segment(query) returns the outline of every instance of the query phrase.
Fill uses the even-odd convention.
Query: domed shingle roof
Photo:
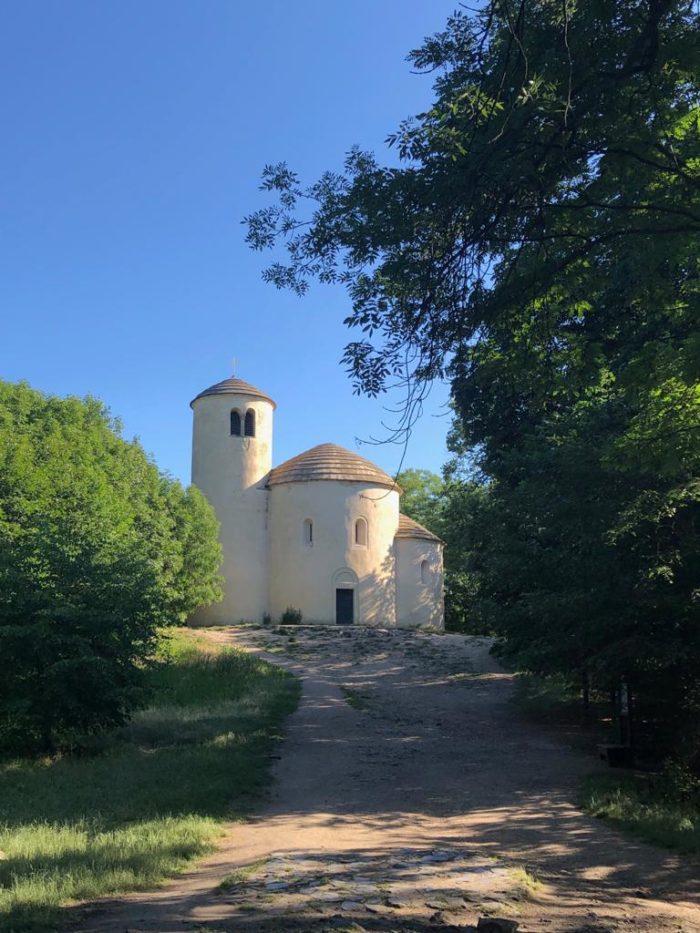
[[[272,470],[268,480],[269,485],[297,482],[320,481],[336,481],[370,483],[380,486],[394,488],[400,492],[400,488],[390,476],[370,461],[338,445],[327,443],[312,448],[288,460]]]
[[[199,393],[192,401],[190,405],[202,397],[216,395],[242,395],[250,397],[262,399],[271,403],[276,409],[276,403],[266,394],[256,387],[242,380],[235,377],[231,377],[213,385]]]
[[[394,537],[415,538],[421,538],[441,542],[442,540],[436,535],[417,522],[401,512],[399,516],[399,527]]]

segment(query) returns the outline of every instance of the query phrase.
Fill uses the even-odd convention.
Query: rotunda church
[[[206,389],[190,403],[194,413],[192,481],[205,495],[217,514],[223,551],[224,601],[196,612],[192,624],[209,625],[262,620],[266,614],[277,620],[289,606],[302,611],[302,622],[389,627],[444,626],[442,540],[399,511],[400,489],[392,478],[373,463],[344,448],[330,443],[321,444],[273,468],[272,455],[274,400],[257,388],[233,376]]]

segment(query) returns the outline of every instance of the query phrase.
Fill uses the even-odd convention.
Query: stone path
[[[366,913],[392,922],[428,910],[432,923],[445,923],[450,914],[457,922],[478,903],[487,914],[507,900],[511,900],[510,911],[528,893],[515,872],[498,860],[481,856],[467,850],[431,850],[403,848],[391,854],[358,858],[356,854],[337,855],[330,861],[322,853],[311,858],[308,854],[278,853],[236,874],[221,885],[221,897],[230,907],[231,913],[264,914],[283,896],[285,914],[290,918],[313,915],[316,919],[359,918]],[[492,897],[496,889],[501,897]]]
[[[218,852],[158,891],[88,906],[79,911],[68,928],[83,931],[197,931],[209,933],[244,930],[250,933],[399,931],[472,930],[479,916],[510,917],[531,933],[618,933],[637,929],[651,933],[700,933],[700,872],[697,864],[627,838],[578,811],[574,802],[581,777],[598,767],[594,758],[572,747],[565,736],[544,732],[524,722],[510,700],[512,679],[493,662],[486,639],[354,629],[258,629],[243,627],[206,632],[208,638],[257,651],[303,676],[304,693],[279,752],[271,796],[257,818],[231,825]]]

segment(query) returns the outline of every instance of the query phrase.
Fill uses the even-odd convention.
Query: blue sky
[[[25,381],[48,393],[98,396],[123,420],[126,436],[137,436],[163,469],[189,482],[192,396],[230,374],[232,357],[238,358],[237,375],[265,389],[277,400],[274,463],[327,440],[358,450],[393,473],[399,466],[402,450],[392,445],[358,446],[356,438],[382,437],[392,400],[357,399],[339,362],[350,332],[341,324],[349,307],[343,291],[317,285],[302,300],[263,283],[260,274],[268,258],[246,248],[241,218],[266,202],[257,185],[263,164],[284,159],[309,182],[325,169],[341,167],[344,154],[353,144],[385,152],[384,138],[403,118],[424,108],[431,100],[431,79],[412,74],[404,56],[427,35],[441,28],[456,4],[439,0],[293,0],[247,3],[236,0],[14,0],[4,5],[0,45],[2,145],[0,163],[0,378]],[[409,446],[404,465],[438,470],[446,458],[447,389],[436,385]]]

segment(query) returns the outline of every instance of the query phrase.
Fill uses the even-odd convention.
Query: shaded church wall
[[[431,625],[442,629],[444,625],[444,609],[442,543],[421,538],[397,537],[395,543],[397,600],[397,623],[399,627],[415,627],[423,625]]]

